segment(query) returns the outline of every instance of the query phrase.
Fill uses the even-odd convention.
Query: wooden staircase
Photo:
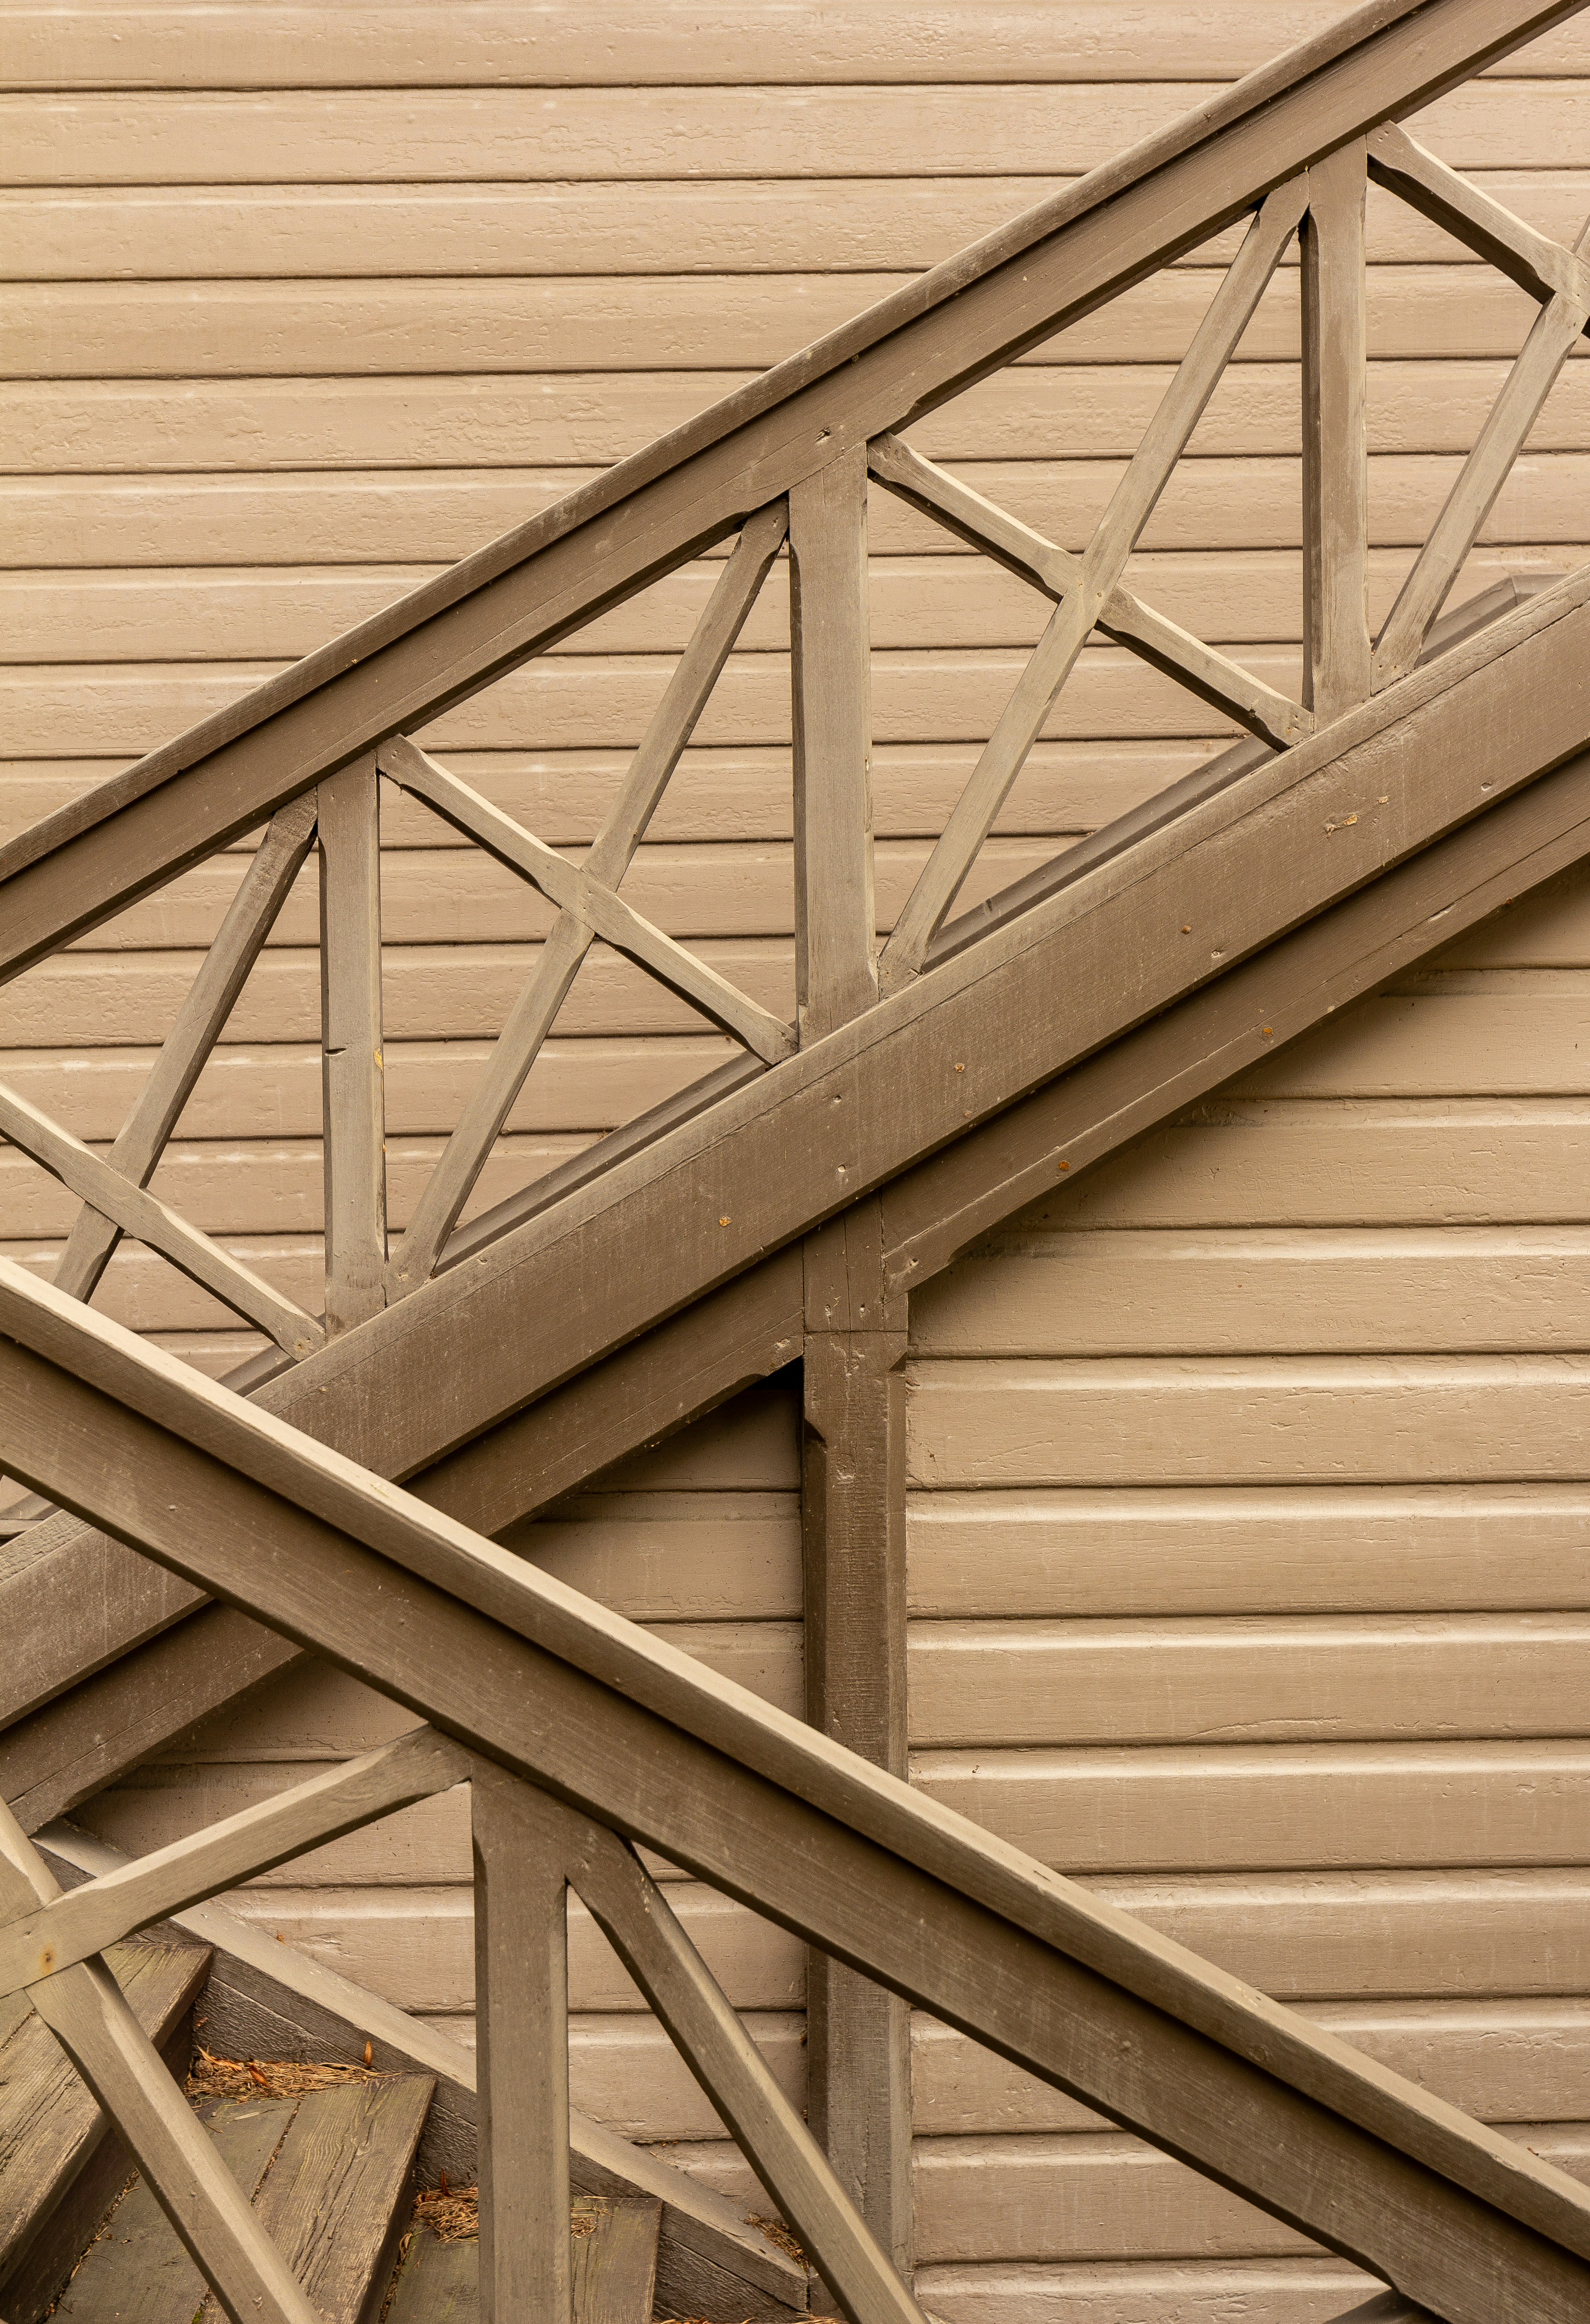
[[[101,1960],[119,1940],[393,1809],[467,1781],[476,1840],[480,2062],[450,2070],[479,2102],[481,2315],[564,2320],[656,2200],[652,2264],[701,2263],[724,2318],[805,2304],[807,2282],[766,2288],[743,2235],[567,2108],[564,1916],[570,1889],[586,1901],[856,2324],[915,2324],[893,2197],[861,2210],[837,2123],[822,2153],[774,2082],[644,1868],[642,1844],[782,1923],[821,1956],[827,2047],[864,2017],[884,2047],[910,2003],[955,2024],[1398,2286],[1400,2318],[1559,2324],[1584,2311],[1590,2209],[1574,2183],[911,1792],[903,1775],[902,1674],[865,1626],[827,1624],[841,1573],[874,1616],[901,1578],[885,1488],[901,1466],[900,1367],[910,1294],[977,1234],[1590,850],[1590,574],[1440,621],[1484,517],[1590,314],[1590,268],[1421,152],[1397,123],[1567,14],[1579,0],[1377,0],[44,823],[0,854],[0,976],[13,976],[251,832],[265,835],[136,1107],[106,1157],[4,1090],[0,1130],[83,1201],[53,1286],[0,1267],[0,1390],[6,1466],[41,1497],[0,1568],[0,1620],[14,1643],[0,1698],[0,1986],[27,1997],[131,2138],[187,2249],[172,2285],[216,2281],[230,2314],[304,2324],[319,2261],[270,2214],[274,2166],[253,2209],[168,2087]],[[564,1492],[799,1356],[804,1360],[810,1725],[788,1720],[515,1556],[516,1529]],[[1291,241],[1305,276],[1307,653],[1298,701],[1262,683],[1126,588],[1126,560]],[[878,945],[872,890],[865,522],[875,484],[1040,591],[1054,612],[886,943]],[[787,1023],[633,909],[620,884],[773,561],[790,559],[795,718],[796,994]],[[1372,180],[1457,235],[1537,299],[1539,318],[1377,641],[1364,621],[1364,198]],[[326,1265],[323,1312],[291,1301],[149,1192],[159,1159],[310,846],[321,859]],[[1065,550],[921,456],[905,433],[922,416],[1240,220],[1242,244],[1086,551]],[[393,787],[535,890],[553,917],[548,939],[399,1242],[386,1235],[380,958],[382,787]],[[688,560],[722,545],[722,574],[589,853],[576,865],[470,788],[417,742],[431,720]],[[429,1722],[396,1744],[64,1895],[29,1834],[300,1653],[323,1654]],[[1249,739],[985,904],[950,917],[1022,762],[1095,627],[1220,712]],[[738,1044],[732,1061],[469,1223],[464,1205],[587,954],[602,943]],[[144,1348],[87,1305],[120,1237],[169,1259],[267,1343],[219,1389]],[[467,2263],[422,2233],[409,2246],[393,2317],[466,2313]],[[615,2196],[569,2259],[567,2190],[588,2164]],[[84,2300],[149,2225],[136,2199],[84,2264]],[[252,2154],[276,2120],[245,2107],[215,2127]],[[19,2280],[49,2206],[4,2247]]]

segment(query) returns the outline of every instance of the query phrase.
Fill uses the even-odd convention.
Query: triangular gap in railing
[[[896,294],[694,420],[22,835],[0,854],[7,911],[0,978],[106,918],[187,862],[257,825],[285,801],[399,732],[413,728],[740,526],[747,515],[881,434],[896,430],[1233,222],[1272,189],[1343,145],[1420,106],[1576,12],[1585,0],[1375,0]]]

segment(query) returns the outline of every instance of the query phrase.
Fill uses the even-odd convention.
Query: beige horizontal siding
[[[1080,0],[1068,11],[1065,42],[1054,42],[1049,0],[872,0],[868,8],[839,11],[810,0],[782,0],[753,16],[743,1],[607,0],[596,10],[574,0],[542,0],[530,18],[515,5],[389,0],[386,5],[209,5],[199,14],[180,5],[138,8],[136,51],[119,36],[127,0],[89,0],[48,11],[20,3],[7,13],[3,86],[44,89],[100,86],[396,88],[417,83],[626,86],[783,80],[820,86],[850,80],[1042,82],[1236,76],[1320,29],[1317,11],[1306,0],[1279,0],[1261,12],[1247,0],[1132,0],[1128,6]],[[1590,58],[1583,30],[1570,23],[1493,69],[1496,74],[1584,73]]]
[[[737,369],[544,373],[522,372],[219,380],[9,382],[0,386],[0,468],[15,473],[576,466],[615,462],[746,384],[753,374]],[[946,461],[1129,458],[1172,380],[1171,364],[1139,363],[1015,365],[914,424],[911,439],[929,456]],[[1466,454],[1508,374],[1505,358],[1455,358],[1438,364],[1390,357],[1373,362],[1367,424],[1372,455]],[[1200,422],[1190,456],[1297,457],[1300,445],[1296,363],[1257,361],[1234,365]],[[1531,454],[1581,453],[1586,440],[1587,366],[1571,361],[1532,432]],[[803,344],[799,325],[791,322],[788,352]]]
[[[435,186],[137,188],[120,189],[114,208],[94,193],[0,190],[5,276],[16,281],[292,281],[443,276],[586,277],[875,273],[921,269],[1076,182],[1072,175],[653,181],[642,202],[628,187],[598,182]],[[1579,170],[1474,170],[1473,180],[1503,206],[1562,242],[1572,242],[1590,205],[1590,186]],[[1375,263],[1481,264],[1474,255],[1382,189],[1370,189],[1367,219],[1369,257]],[[1200,246],[1188,265],[1228,256],[1241,237],[1236,227]]]
[[[802,88],[769,86],[421,88],[226,92],[150,90],[131,106],[121,93],[0,97],[5,182],[17,186],[532,180],[843,177],[861,161],[868,177],[1050,176],[1060,156],[1075,172],[1095,168],[1219,92],[1220,81],[1159,79],[1150,82],[827,85],[816,103]],[[1548,164],[1585,152],[1590,98],[1583,76],[1472,81],[1415,117],[1416,130],[1457,169],[1517,168],[1521,117],[1526,111]]]

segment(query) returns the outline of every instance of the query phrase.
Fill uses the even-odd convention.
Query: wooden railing
[[[54,1279],[86,1299],[124,1234],[161,1253],[271,1343],[238,1386],[289,1367],[927,973],[1144,835],[1285,754],[1413,669],[1541,404],[1590,315],[1590,268],[1422,151],[1396,122],[1576,9],[1582,0],[1379,0],[959,257],[0,850],[0,976],[13,975],[263,823],[265,834],[139,1102],[107,1155],[98,1155],[14,1091],[0,1091],[0,1130],[84,1203]],[[1054,610],[881,952],[873,900],[866,576],[868,481],[899,495],[1049,598]],[[1276,268],[1297,237],[1303,281],[1305,647],[1300,699],[1293,700],[1143,602],[1123,579],[1128,561]],[[625,902],[620,886],[774,559],[788,549],[793,678],[796,1014],[787,1024]],[[320,867],[325,1255],[324,1314],[310,1314],[147,1191],[152,1175],[301,863],[318,843]],[[1089,543],[1079,555],[1056,545],[919,454],[901,429],[1246,215],[1246,234]],[[384,779],[540,891],[556,920],[399,1239],[388,1243],[384,1163],[379,816]],[[1541,311],[1377,639],[1366,628],[1365,188],[1373,180],[1416,207],[1533,295]],[[575,863],[476,794],[410,738],[427,723],[704,549],[738,538],[592,847]],[[1249,741],[972,912],[951,916],[1011,788],[1093,632],[1111,638],[1245,731]],[[739,1045],[735,1060],[460,1230],[459,1216],[595,943],[620,951]]]
[[[101,1955],[118,1938],[419,1798],[469,1780],[476,1842],[484,2317],[563,2324],[569,2316],[566,1897],[583,1898],[854,2324],[903,2324],[917,2310],[635,1852],[646,1846],[1372,2271],[1445,2324],[1571,2324],[1590,2299],[1590,2190],[1532,2154],[660,1641],[5,1264],[0,1266],[0,1425],[7,1457],[34,1486],[374,1687],[430,1722],[396,1742],[63,1895],[14,1821],[0,1815],[0,1989],[26,1994],[116,2123],[189,2247],[234,2318],[310,2324],[310,2311],[125,2004]]]

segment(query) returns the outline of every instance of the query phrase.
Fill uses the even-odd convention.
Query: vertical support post
[[[845,453],[789,494],[794,795],[797,1018],[803,1047],[873,1006],[877,999],[871,796],[870,635],[866,538],[867,467],[864,445]]]
[[[884,1299],[880,1206],[868,1200],[806,1240],[802,1491],[807,1717],[821,1731],[901,1778],[907,1774],[904,1385],[907,1311],[904,1297]],[[910,2012],[899,1997],[814,1949],[808,1964],[808,2119],[843,2187],[909,2286],[913,2264]]]
[[[1371,650],[1366,602],[1368,525],[1367,494],[1365,245],[1366,145],[1362,138],[1346,144],[1308,172],[1308,209],[1301,227],[1304,547],[1304,702],[1323,724],[1367,697],[1371,689]]]
[[[475,1761],[472,1770],[480,2229],[479,2293],[481,2324],[571,2324],[571,2292],[567,1965],[567,1887],[563,1862],[548,1847],[545,1827],[524,1784],[487,1762]]]
[[[320,875],[323,1133],[327,1331],[331,1336],[367,1320],[384,1307],[386,1242],[378,776],[373,756],[343,770],[319,787],[318,818]]]

